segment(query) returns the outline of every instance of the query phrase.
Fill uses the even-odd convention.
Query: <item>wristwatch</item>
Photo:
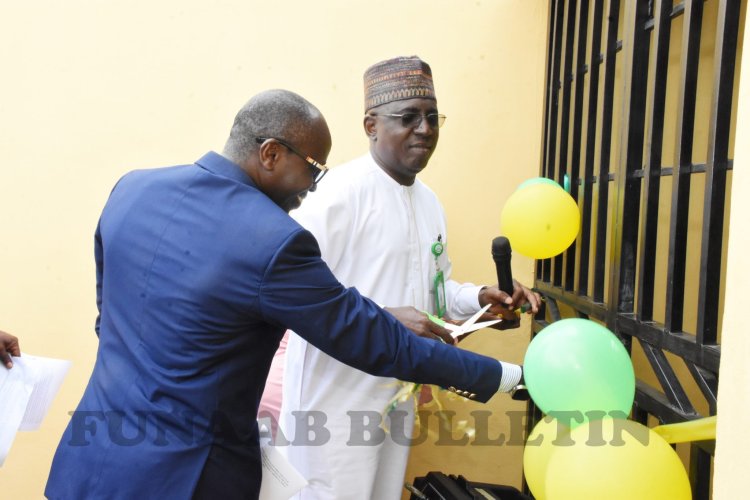
[[[528,401],[530,398],[529,393],[527,387],[523,384],[518,384],[510,391],[510,395],[511,399],[519,401]]]
[[[522,373],[519,382],[510,392],[511,399],[519,401],[528,401],[530,398],[528,390],[525,384],[523,372],[523,367],[521,367]]]

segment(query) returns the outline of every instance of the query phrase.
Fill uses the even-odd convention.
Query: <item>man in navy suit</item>
[[[288,216],[325,173],[332,138],[321,112],[303,98],[289,91],[273,90],[256,95],[239,111],[222,155],[210,152],[193,164],[130,172],[116,184],[101,215],[95,238],[99,349],[91,379],[57,449],[46,490],[48,498],[82,499],[89,498],[257,498],[261,479],[256,411],[271,361],[285,328],[290,328],[329,355],[372,374],[459,388],[462,393],[485,402],[500,388],[513,387],[519,380],[505,380],[502,362],[415,335],[370,300],[339,283],[322,260],[314,237]]]

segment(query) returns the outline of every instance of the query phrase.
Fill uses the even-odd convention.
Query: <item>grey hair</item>
[[[236,116],[223,152],[224,156],[237,163],[242,163],[249,155],[257,150],[259,145],[256,141],[257,137],[282,139],[292,144],[298,144],[322,117],[320,111],[308,101],[296,93],[281,89],[266,90],[252,98],[240,109]]]

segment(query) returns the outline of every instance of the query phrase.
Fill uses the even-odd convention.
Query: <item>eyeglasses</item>
[[[256,137],[256,143],[261,144],[267,140],[272,139],[279,143],[296,155],[303,159],[308,165],[308,167],[312,173],[313,177],[313,186],[320,182],[327,172],[329,167],[317,161],[311,157],[303,154],[284,140],[270,137]],[[314,187],[310,190],[313,191]]]
[[[426,114],[409,112],[410,113],[394,114],[383,114],[379,116],[386,116],[393,118],[400,118],[402,126],[405,128],[418,128],[421,124],[423,119],[425,119],[430,127],[435,128],[441,128],[446,119],[446,115],[435,113]],[[371,113],[370,116],[378,116],[376,113]]]

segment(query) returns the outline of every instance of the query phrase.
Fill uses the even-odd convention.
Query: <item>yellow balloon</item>
[[[546,416],[537,423],[527,439],[523,456],[523,471],[526,482],[537,500],[545,500],[545,480],[548,463],[552,453],[557,445],[563,445],[567,442],[566,437],[571,432],[569,428],[550,416]]]
[[[680,458],[667,442],[650,429],[632,420],[608,419],[587,422],[572,430],[569,435],[574,444],[570,446],[555,446],[547,467],[545,486],[545,500],[602,499],[612,500],[655,499],[688,500],[692,498],[688,477]]]
[[[580,216],[578,207],[572,196],[559,187],[544,183],[536,183],[518,190],[511,195],[506,202],[501,213],[502,232],[509,240],[513,250],[526,256],[538,259],[545,259],[559,254],[569,247],[575,240],[580,226]]]
[[[678,443],[691,441],[712,440],[716,440],[716,416],[712,416],[679,423],[662,425],[651,429],[658,434],[669,443]]]

